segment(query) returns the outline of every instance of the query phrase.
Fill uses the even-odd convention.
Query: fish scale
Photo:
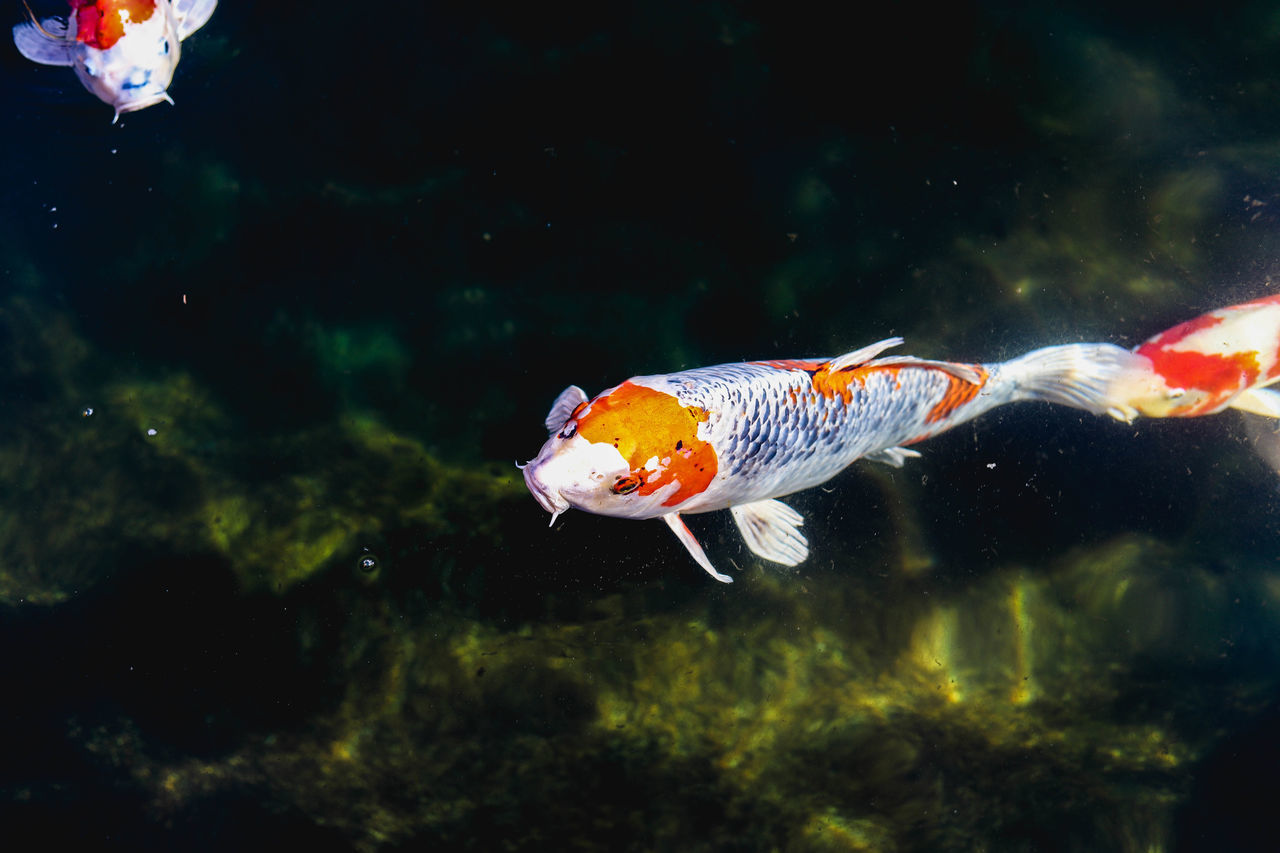
[[[711,414],[703,430],[714,445],[721,436],[727,437],[719,454],[720,474],[707,490],[679,507],[683,512],[713,510],[800,491],[823,482],[862,456],[882,448],[910,443],[929,433],[941,431],[1012,399],[1017,388],[1001,381],[997,366],[985,366],[990,375],[982,394],[934,424],[927,417],[951,385],[952,377],[937,367],[888,367],[866,370],[861,382],[853,385],[851,402],[815,393],[809,372],[800,369],[782,370],[765,365],[749,364],[701,368],[660,377],[637,377],[636,381],[660,389],[665,383],[685,406],[697,406]]]

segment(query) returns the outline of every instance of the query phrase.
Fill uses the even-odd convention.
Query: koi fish
[[[1211,414],[1232,408],[1280,419],[1280,392],[1265,387],[1280,380],[1280,294],[1242,304],[1218,309],[1159,333],[1134,349],[1135,361],[1112,385],[1110,414],[1127,422],[1140,415],[1148,417],[1191,417]]]
[[[15,45],[25,57],[40,64],[72,67],[84,87],[115,109],[114,123],[122,113],[139,110],[162,101],[173,102],[167,91],[180,57],[180,43],[207,22],[217,5],[217,0],[72,0],[68,19],[52,18],[20,24],[12,28]]]
[[[749,550],[766,560],[794,567],[808,557],[801,513],[776,499],[823,483],[861,457],[897,467],[920,453],[908,447],[1008,402],[1039,399],[1102,414],[1112,405],[1106,392],[1125,370],[1132,370],[1132,353],[1110,344],[1071,344],[1044,348],[1004,363],[974,364],[926,360],[908,356],[876,357],[904,340],[893,337],[832,359],[766,361],[728,364],[669,374],[634,377],[592,398],[572,385],[557,397],[544,423],[551,435],[535,458],[522,467],[526,485],[553,521],[569,507],[620,518],[662,518],[696,562],[715,579],[728,583],[733,579],[716,570],[680,515],[728,508]]]

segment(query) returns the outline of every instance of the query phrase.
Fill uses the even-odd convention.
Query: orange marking
[[[831,361],[814,361],[798,359],[785,359],[760,362],[752,362],[784,370],[802,371],[808,374],[813,387],[816,392],[829,399],[839,396],[846,404],[852,402],[853,392],[850,387],[854,384],[864,385],[867,377],[874,371],[889,373],[896,379],[899,371],[903,365],[882,366],[868,365],[851,366],[835,372],[830,370]],[[789,398],[794,405],[803,402],[816,402],[816,397],[811,400],[798,397],[794,390],[789,393]]]
[[[637,491],[646,496],[676,481],[680,487],[663,502],[663,506],[675,506],[705,490],[719,469],[714,447],[697,437],[698,424],[708,419],[708,412],[698,407],[681,405],[675,396],[634,384],[627,381],[607,396],[591,401],[589,410],[578,420],[578,433],[594,443],[608,443],[616,447],[631,468],[631,475],[641,481]],[[645,468],[646,464],[656,457],[659,463],[656,469]]]
[[[846,404],[852,402],[853,392],[850,387],[855,383],[860,386],[864,386],[868,377],[875,373],[888,374],[900,388],[901,383],[898,377],[901,366],[862,366],[845,369],[832,373],[829,363],[810,376],[816,391],[829,399],[840,396]]]
[[[935,423],[944,419],[961,407],[975,398],[985,384],[989,374],[979,365],[971,365],[979,375],[980,380],[977,384],[951,374],[946,374],[949,381],[948,387],[942,398],[930,411],[926,419],[927,423]]]
[[[91,47],[104,50],[113,47],[124,34],[124,23],[126,19],[131,23],[140,23],[149,19],[155,10],[155,0],[70,0],[77,13],[77,39]]]

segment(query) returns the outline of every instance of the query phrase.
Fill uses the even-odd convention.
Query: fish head
[[[526,484],[540,504],[555,517],[570,507],[598,514],[631,518],[653,518],[688,507],[688,501],[703,493],[716,474],[717,462],[713,447],[699,436],[699,426],[707,420],[707,413],[698,407],[682,405],[673,394],[628,381],[575,408],[560,430],[550,437],[540,453],[523,468]]]
[[[570,507],[597,514],[624,517],[647,517],[638,501],[643,498],[635,493],[640,482],[631,476],[630,468],[616,448],[609,444],[591,442],[581,435],[573,434],[567,437],[554,436],[546,442],[540,453],[523,468],[525,483],[540,505],[553,516],[552,521]]]
[[[167,91],[180,56],[180,43],[170,3],[155,3],[146,18],[147,3],[112,3],[100,0],[97,5],[87,5],[76,10],[79,20],[71,22],[80,46],[73,66],[82,84],[102,101],[114,107],[117,116],[165,101],[173,103]],[[94,26],[85,26],[92,10]]]

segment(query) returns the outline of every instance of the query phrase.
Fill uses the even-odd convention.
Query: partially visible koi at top
[[[116,121],[121,114],[172,100],[167,91],[179,60],[182,41],[205,24],[216,8],[217,0],[68,0],[72,11],[67,19],[51,17],[38,22],[28,6],[31,21],[13,27],[14,44],[25,57],[40,64],[72,67],[81,83],[98,98],[114,108]]]

